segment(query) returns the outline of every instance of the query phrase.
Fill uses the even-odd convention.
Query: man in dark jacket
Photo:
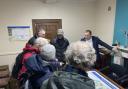
[[[65,57],[64,53],[66,50],[69,44],[69,41],[64,37],[64,33],[62,29],[58,29],[57,37],[51,41],[51,44],[55,46],[56,50],[56,56],[59,61],[63,61]]]
[[[91,30],[86,30],[84,34],[86,36],[80,40],[83,41],[84,41],[90,44],[91,47],[95,49],[96,53],[96,63],[98,63],[99,64],[101,59],[99,49],[99,45],[103,46],[108,49],[111,50],[116,51],[116,47],[114,48],[110,46],[106,43],[101,40],[97,37],[96,36],[92,36],[92,34]]]

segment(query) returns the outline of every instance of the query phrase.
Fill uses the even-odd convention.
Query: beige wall
[[[92,29],[96,29],[95,26],[95,2],[86,2],[86,0],[60,0],[59,2],[52,4],[44,4],[39,0],[1,0],[0,3],[0,22],[1,20],[0,29],[0,39],[1,43],[0,48],[0,65],[9,64],[10,67],[10,69],[15,59],[16,53],[20,52],[24,46],[26,42],[27,41],[9,41],[8,33],[7,30],[7,26],[31,26],[32,24],[32,19],[62,19],[62,28],[64,29],[65,35],[69,40],[70,42],[73,41],[79,40],[82,36],[83,31],[88,28]]]
[[[95,9],[96,13],[96,30],[94,31],[95,35],[96,35],[107,43],[111,45],[112,45],[113,36],[114,32],[113,34],[114,30],[115,15],[116,0],[97,0],[96,3],[96,11]],[[108,11],[108,7],[111,6],[111,11]]]
[[[33,19],[62,19],[62,28],[64,29],[65,35],[69,40],[70,42],[78,40],[83,36],[83,33],[85,29],[91,29],[93,30],[93,34],[96,35],[106,42],[110,44],[112,43],[113,34],[114,24],[115,12],[115,8],[116,0],[97,0],[93,2],[91,2],[88,0],[88,2],[85,0],[60,0],[59,2],[52,4],[44,4],[39,0],[10,0],[1,0],[0,5],[0,22],[1,20],[0,29],[0,39],[1,43],[0,48],[0,65],[8,64],[10,66],[10,70],[12,67],[12,63],[13,65],[16,56],[22,49],[24,46],[26,42],[27,41],[10,41],[8,36],[7,27],[8,26],[22,26],[26,25],[31,27],[32,30],[32,18]],[[108,6],[111,6],[112,10],[111,11],[107,11]],[[32,31],[31,32],[31,37],[32,35]]]
[[[8,54],[7,53],[3,55],[0,55],[0,65],[9,65],[9,69],[12,70],[13,65],[15,61],[15,58],[17,54],[16,53],[12,53]]]

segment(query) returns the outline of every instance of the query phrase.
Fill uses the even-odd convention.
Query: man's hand
[[[114,46],[112,49],[113,52],[119,52],[119,49],[118,51],[119,47],[120,46]]]

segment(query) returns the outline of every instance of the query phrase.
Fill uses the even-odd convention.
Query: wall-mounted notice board
[[[30,37],[30,26],[8,26],[7,29],[8,27],[8,31],[9,39],[12,40],[28,40]]]

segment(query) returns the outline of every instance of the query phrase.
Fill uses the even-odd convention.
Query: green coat
[[[56,71],[58,72],[54,72],[54,73],[48,80],[44,81],[40,89],[95,89],[95,85],[93,81],[94,80],[92,80],[89,78],[72,72]]]

